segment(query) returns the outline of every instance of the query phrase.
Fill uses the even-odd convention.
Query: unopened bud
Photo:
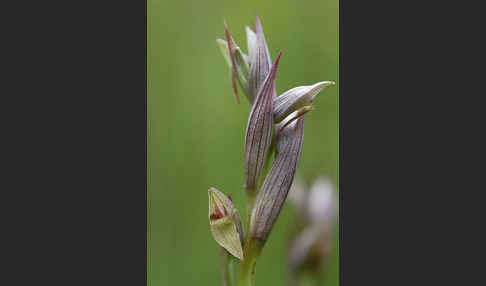
[[[280,52],[258,95],[251,109],[246,130],[245,147],[245,164],[244,183],[245,189],[255,191],[263,170],[271,146],[274,126],[273,111],[273,94],[275,91],[275,81],[278,64],[282,52]]]
[[[235,43],[229,31],[227,24],[225,22],[225,31],[227,40],[227,44],[229,52],[229,56],[231,60],[232,83],[234,92],[237,99],[239,102],[236,86],[235,79],[237,79],[241,87],[246,95],[248,94],[248,78],[250,67],[249,68],[248,58]]]
[[[262,26],[260,20],[258,16],[256,16],[255,30],[256,38],[256,43],[254,44],[254,48],[249,48],[250,52],[250,70],[248,80],[248,89],[249,93],[248,96],[251,102],[253,102],[257,95],[266,78],[270,71],[272,65],[270,55],[266,41],[264,35]],[[272,95],[276,98],[276,93]]]
[[[255,202],[251,217],[251,236],[266,241],[278,217],[293,181],[302,148],[304,129],[304,117],[300,117],[285,127],[277,137],[276,142],[276,158],[262,185]]]

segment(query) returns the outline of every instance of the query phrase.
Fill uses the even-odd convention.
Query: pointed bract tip
[[[254,29],[257,34],[261,33],[263,29],[262,27],[260,18],[257,12],[255,11],[256,20],[255,21]]]
[[[332,86],[336,84],[334,81],[321,81],[323,82],[319,82],[316,84],[314,85],[318,85],[326,87],[328,86]]]
[[[232,53],[234,52],[234,45],[231,34],[230,33],[229,29],[226,23],[225,24],[225,32],[229,48]]]
[[[270,75],[272,80],[274,80],[276,76],[276,73],[280,58],[283,52],[281,51],[280,51],[277,56],[275,61],[270,71]]]

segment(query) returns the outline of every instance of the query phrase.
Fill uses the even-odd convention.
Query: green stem
[[[255,269],[257,260],[260,255],[263,248],[264,242],[258,239],[248,237],[245,242],[244,253],[244,260],[242,261],[237,286],[251,286],[253,285]]]
[[[221,246],[222,264],[222,272],[223,286],[230,286],[230,279],[228,269],[228,254],[226,250],[222,247]]]
[[[246,233],[248,237],[250,233],[250,227],[251,215],[253,207],[255,202],[256,196],[257,194],[255,190],[250,189],[246,189],[245,191],[246,195]]]
[[[236,267],[238,263],[239,260],[232,255],[223,248],[221,248],[222,250],[222,265],[223,285],[226,286],[236,286]]]
[[[256,262],[260,254],[263,247],[263,242],[258,239],[252,238],[251,227],[251,216],[257,194],[255,190],[251,189],[245,189],[246,197],[246,238],[244,242],[243,250],[244,258],[241,262],[241,267],[239,271],[238,280],[237,286],[252,286],[253,284],[255,268]]]

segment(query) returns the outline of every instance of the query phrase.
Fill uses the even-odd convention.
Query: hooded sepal
[[[245,189],[255,191],[263,170],[269,151],[271,145],[274,125],[273,110],[273,95],[275,91],[275,81],[278,64],[282,52],[280,52],[258,95],[251,109],[246,130],[245,155],[245,164],[244,183]]]
[[[293,181],[299,159],[301,154],[304,130],[304,116],[301,116],[287,125],[278,135],[276,139],[276,157],[274,162],[264,181],[255,201],[255,205],[252,211],[250,225],[250,236],[266,241],[278,217]]]
[[[215,188],[211,188],[208,190],[209,200],[209,218],[210,226],[213,237],[218,244],[234,256],[241,260],[243,259],[243,253],[242,244],[244,240],[244,234],[240,218],[237,210],[230,198]]]
[[[275,122],[280,122],[286,117],[293,112],[304,106],[309,105],[314,99],[316,95],[326,87],[334,85],[335,83],[331,81],[323,81],[309,86],[302,86],[293,88],[285,92],[281,95],[275,98],[274,109]]]
[[[258,14],[256,17],[255,30],[256,37],[255,42],[250,44],[251,38],[249,42],[250,70],[248,78],[248,97],[252,104],[256,97],[267,76],[270,71],[272,65],[270,55],[261,24]],[[272,96],[276,97],[276,93]],[[250,39],[252,36],[250,32]],[[250,31],[247,29],[247,33]]]

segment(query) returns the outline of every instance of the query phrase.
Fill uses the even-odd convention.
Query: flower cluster
[[[295,87],[277,96],[275,84],[278,66],[282,52],[272,61],[259,17],[257,15],[254,29],[246,27],[248,54],[245,54],[232,37],[226,22],[225,27],[226,40],[218,39],[217,43],[229,67],[233,92],[239,104],[238,88],[242,91],[251,105],[245,138],[244,173],[244,186],[248,201],[247,234],[243,233],[239,216],[231,201],[222,193],[211,188],[209,192],[210,200],[209,216],[213,236],[218,243],[236,257],[242,259],[245,255],[244,239],[256,239],[265,243],[279,215],[291,187],[302,150],[305,114],[313,109],[313,101],[316,95],[326,87],[334,85],[333,81],[322,81],[312,85]],[[224,219],[226,228],[223,234],[215,221]],[[272,153],[275,157],[272,163]],[[234,245],[241,241],[241,245]]]

